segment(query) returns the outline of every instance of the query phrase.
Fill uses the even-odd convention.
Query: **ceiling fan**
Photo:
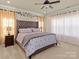
[[[35,3],[35,5],[43,5],[41,9],[42,9],[46,6],[44,5],[48,5],[48,7],[53,8],[51,5],[51,4],[60,3],[60,0],[55,1],[51,2],[49,0],[45,0],[44,3]]]

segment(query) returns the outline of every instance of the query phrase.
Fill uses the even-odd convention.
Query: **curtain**
[[[54,16],[52,16],[52,22],[51,20],[52,29],[51,27],[52,32],[65,37],[71,38],[75,38],[75,40],[78,39],[79,41],[79,12],[75,12],[71,13],[65,14]]]
[[[38,16],[39,27],[42,32],[44,31],[44,17],[42,16]]]
[[[16,32],[15,27],[16,27],[15,24],[15,12],[3,10],[0,10],[0,43],[3,43],[6,35],[8,35],[7,27],[8,28],[9,26],[11,31],[10,32],[11,35],[15,35],[15,30]]]

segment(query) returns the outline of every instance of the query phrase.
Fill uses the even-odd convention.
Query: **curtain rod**
[[[4,9],[0,8],[0,10],[8,11],[18,13],[21,11],[14,11],[6,9]]]
[[[0,7],[0,10],[8,11],[18,13],[20,11],[14,11],[5,9],[1,9]]]
[[[7,11],[14,12],[18,13],[18,11],[14,11],[5,9],[1,9],[0,7],[0,11],[1,10]]]

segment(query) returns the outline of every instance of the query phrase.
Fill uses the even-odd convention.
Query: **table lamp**
[[[9,26],[5,29],[8,31],[8,35],[10,35],[10,31],[13,29]]]

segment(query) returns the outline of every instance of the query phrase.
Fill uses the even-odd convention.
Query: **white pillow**
[[[24,29],[19,29],[19,33],[28,33],[32,32],[32,29],[30,28],[22,28]]]
[[[32,31],[35,32],[41,32],[40,29],[41,28],[32,28]]]

